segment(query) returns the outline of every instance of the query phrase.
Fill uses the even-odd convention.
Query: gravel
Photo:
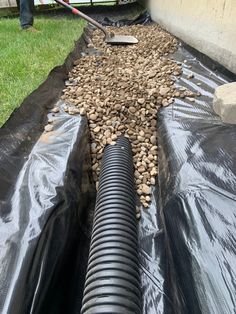
[[[69,114],[76,114],[87,115],[91,134],[91,142],[92,164],[94,179],[97,184],[100,171],[100,162],[104,148],[108,144],[115,145],[118,136],[123,135],[129,138],[131,142],[134,156],[135,174],[138,195],[144,208],[148,208],[150,203],[151,186],[155,185],[158,172],[157,141],[157,120],[158,110],[163,106],[169,106],[173,101],[175,97],[193,97],[197,96],[185,89],[177,90],[174,85],[175,77],[181,75],[182,71],[181,65],[173,61],[168,55],[176,51],[178,44],[176,39],[157,25],[143,26],[138,25],[115,29],[115,33],[130,34],[136,36],[139,40],[138,45],[122,46],[111,46],[104,44],[102,34],[98,31],[94,31],[93,42],[96,48],[104,53],[99,56],[85,56],[76,61],[74,67],[69,76],[69,81],[61,98],[67,102],[68,106],[67,110]],[[77,108],[70,107],[71,103]]]
[[[52,132],[53,130],[53,125],[49,124],[45,126],[44,129],[45,132]]]

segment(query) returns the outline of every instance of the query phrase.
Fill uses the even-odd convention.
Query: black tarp
[[[158,117],[159,167],[159,200],[160,212],[165,232],[166,260],[166,270],[165,277],[167,281],[165,291],[170,297],[174,305],[175,313],[218,313],[231,314],[236,312],[236,159],[236,126],[224,124],[214,112],[212,106],[213,94],[216,87],[225,83],[231,79],[215,73],[209,69],[185,49],[181,47],[173,57],[182,63],[184,71],[182,76],[175,84],[203,94],[193,103],[185,99],[177,99],[172,106],[161,110]],[[188,79],[188,74],[194,74],[194,79]]]
[[[125,19],[113,20],[107,17],[104,18],[102,22],[103,25],[106,26],[120,27],[130,25],[135,25],[139,24],[146,25],[150,24],[152,21],[150,15],[147,11],[145,11],[139,15],[134,19],[129,20]]]
[[[180,313],[235,313],[235,215],[236,208],[235,203],[235,145],[236,133],[235,126],[223,124],[213,112],[211,103],[214,89],[229,80],[218,73],[216,74],[201,63],[183,47],[172,57],[183,63],[184,75],[175,83],[204,94],[193,103],[184,99],[176,100],[173,105],[160,111],[158,118],[159,164],[159,182],[153,191],[151,208],[143,211],[140,226],[140,258],[143,298],[143,313],[159,314]],[[79,57],[81,52],[86,52],[85,36],[79,41],[74,52],[67,59],[64,65],[53,70],[46,81],[24,101],[20,108],[15,112],[0,131],[0,266],[0,313],[79,313],[86,266],[95,193],[91,175],[89,148],[89,136],[86,120],[78,116],[70,116],[63,111],[63,103],[59,103],[61,110],[54,117],[54,131],[48,134],[42,133],[49,110],[56,102],[64,86],[64,82],[75,59]],[[196,77],[191,80],[186,78],[191,71]]]

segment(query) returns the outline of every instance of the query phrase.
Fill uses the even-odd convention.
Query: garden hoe
[[[121,35],[116,35],[107,31],[105,27],[104,27],[99,23],[93,19],[86,15],[62,0],[54,0],[59,4],[60,4],[65,7],[72,11],[73,14],[78,15],[93,25],[97,28],[101,30],[105,35],[105,39],[104,39],[107,44],[116,45],[120,45],[124,44],[125,45],[132,44],[136,44],[139,42],[138,41],[135,37],[131,36]]]

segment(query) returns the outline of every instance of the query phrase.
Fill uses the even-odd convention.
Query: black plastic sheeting
[[[220,73],[216,65],[203,56],[204,64],[184,47],[180,47],[178,51],[173,55],[173,59],[181,63],[183,67],[183,74],[180,79],[176,79],[176,85],[202,94],[194,103],[185,99],[176,99],[173,105],[166,108],[162,108],[158,115],[159,169],[158,184],[153,190],[151,207],[147,212],[144,208],[140,225],[140,247],[142,284],[144,308],[142,313],[153,313],[164,314],[207,313],[228,314],[236,313],[236,242],[235,238],[236,224],[236,126],[223,124],[220,119],[213,111],[212,106],[213,94],[216,87],[231,81],[231,76],[227,77]],[[191,80],[187,77],[193,73],[195,77]],[[211,70],[213,64],[215,71]]]
[[[219,117],[213,112],[212,105],[213,94],[216,87],[225,83],[230,80],[222,76],[217,75],[201,63],[183,48],[178,50],[173,59],[183,62],[184,71],[183,75],[176,83],[197,92],[201,92],[202,96],[193,103],[185,99],[178,99],[171,107],[160,110],[158,118],[159,162],[159,198],[160,212],[165,232],[166,258],[166,270],[165,277],[167,281],[164,289],[172,301],[175,313],[219,313],[229,314],[236,313],[236,237],[236,126],[223,124]],[[190,80],[186,78],[190,73],[194,73],[194,78]]]
[[[139,24],[146,25],[150,24],[152,22],[150,14],[146,11],[145,11],[142,13],[134,19],[132,20],[123,19],[119,20],[113,20],[107,17],[106,16],[102,22],[103,25],[106,26],[120,27],[129,25],[135,25]]]
[[[203,93],[193,104],[186,99],[178,99],[171,107],[161,109],[158,118],[159,162],[159,181],[153,192],[150,210],[143,210],[139,231],[141,275],[143,298],[143,313],[159,314],[180,313],[235,313],[236,277],[235,271],[236,259],[236,243],[235,239],[236,215],[236,165],[236,126],[223,124],[213,112],[211,102],[215,87],[230,80],[210,70],[182,47],[172,58],[183,62],[184,74],[175,84]],[[58,67],[51,72],[48,79],[33,93],[27,98],[0,131],[0,312],[4,314],[19,313],[80,313],[91,231],[91,226],[95,197],[95,191],[91,176],[91,169],[89,151],[89,136],[86,119],[77,116],[70,116],[63,111],[64,104],[59,102],[60,112],[54,115],[54,130],[44,135],[43,130],[49,109],[55,104],[64,86],[64,82],[75,59],[83,53],[95,53],[86,49],[86,41],[90,38],[88,33],[78,43],[75,50],[67,59],[62,67]],[[195,76],[191,81],[186,77],[191,71]]]
[[[46,312],[51,313],[49,304],[45,300],[48,293],[55,292],[49,299],[52,304],[54,296],[62,294],[58,306],[65,308],[68,296],[65,288],[69,289],[73,279],[68,277],[76,275],[68,271],[68,259],[70,255],[70,268],[74,263],[73,259],[77,258],[77,253],[84,264],[86,263],[85,252],[86,248],[86,222],[93,207],[94,193],[91,171],[87,121],[79,116],[72,117],[62,111],[54,116],[54,128],[52,132],[42,134],[34,145],[10,191],[4,207],[1,207],[1,292],[0,305],[1,313],[33,313]],[[47,308],[43,311],[45,301]],[[1,177],[1,181],[9,179]],[[58,308],[55,303],[53,309]],[[80,289],[82,294],[83,283]],[[56,281],[61,277],[61,282]]]

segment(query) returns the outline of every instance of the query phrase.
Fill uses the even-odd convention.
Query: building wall
[[[17,6],[16,1],[17,0],[0,0],[0,9],[3,8],[15,7]]]
[[[202,52],[221,64],[236,74],[236,0],[154,0],[150,0],[150,6],[152,18],[170,32],[191,46]]]

